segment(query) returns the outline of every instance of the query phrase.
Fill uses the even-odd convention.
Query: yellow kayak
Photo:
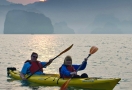
[[[122,78],[102,78],[94,77],[90,77],[88,78],[72,78],[68,85],[69,86],[83,88],[98,90],[113,90],[113,89],[118,83],[121,79]],[[41,85],[56,86],[60,86],[65,83],[68,79],[65,79],[59,78],[59,74],[47,74],[45,75],[34,75],[29,78],[28,79],[29,83],[30,82],[36,83]],[[7,72],[8,76],[10,76],[12,78],[19,80],[21,80],[20,75],[20,71],[16,70],[17,69],[7,68]],[[28,77],[28,75],[25,76]]]

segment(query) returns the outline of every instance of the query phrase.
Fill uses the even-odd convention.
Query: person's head
[[[64,61],[64,65],[72,65],[72,60],[71,55],[70,57],[69,55],[65,57]]]
[[[36,61],[38,57],[38,54],[36,52],[32,52],[31,56],[31,60]]]

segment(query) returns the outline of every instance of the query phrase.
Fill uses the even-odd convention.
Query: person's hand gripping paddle
[[[92,46],[89,52],[89,54],[86,59],[87,59],[99,49],[95,46]],[[66,90],[70,81],[72,78],[72,77],[66,81],[61,87],[60,90]],[[79,70],[82,65],[77,69],[76,73],[78,70]]]

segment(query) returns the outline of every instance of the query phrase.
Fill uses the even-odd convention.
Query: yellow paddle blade
[[[66,90],[71,79],[72,78],[68,79],[61,87],[60,90]]]

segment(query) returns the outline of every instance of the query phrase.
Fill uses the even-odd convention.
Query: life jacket
[[[67,65],[69,66],[65,65],[68,71],[72,72],[76,71],[74,67],[72,66],[71,66]],[[60,78],[70,78],[70,76],[66,76],[61,73],[61,70],[62,66],[59,68]]]
[[[37,70],[43,72],[42,66],[43,67],[40,63],[40,61],[34,61],[28,60],[26,61],[25,62],[25,63],[28,62],[32,65],[31,66],[29,69],[32,74],[37,71]],[[39,69],[40,69],[41,70],[39,70]]]

